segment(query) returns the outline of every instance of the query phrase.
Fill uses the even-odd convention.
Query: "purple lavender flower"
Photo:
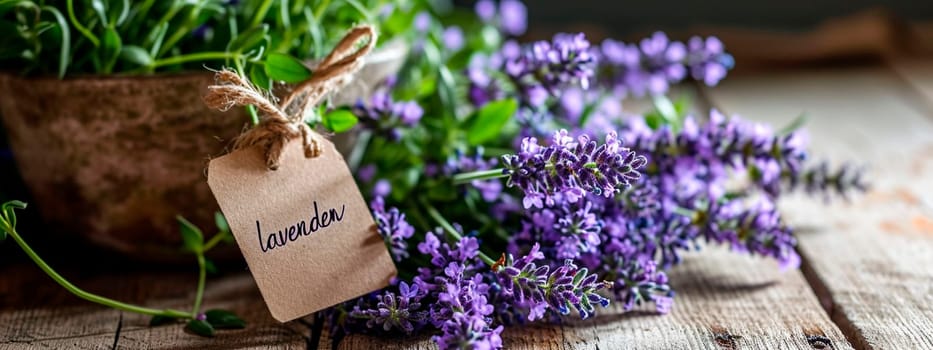
[[[398,294],[386,290],[375,298],[378,302],[374,307],[366,308],[356,305],[349,315],[354,318],[366,320],[366,328],[380,328],[385,331],[390,331],[394,329],[398,329],[410,335],[416,328],[420,328],[426,323],[427,311],[421,309],[422,305],[421,301],[425,295],[419,288],[417,284],[411,286],[403,281],[398,285]]]
[[[417,14],[414,19],[414,28],[419,32],[426,32],[430,28],[432,20],[431,16],[429,13],[422,11]]]
[[[718,38],[714,37],[700,38],[702,37],[694,37],[689,40],[688,47],[689,51],[686,58],[686,63],[689,68],[693,78],[699,81],[703,81],[707,86],[714,86],[725,77],[728,70],[733,68],[734,64],[734,60],[731,55],[725,53],[723,44]]]
[[[749,122],[737,117],[727,118],[714,109],[710,113],[710,122],[700,125],[691,117],[687,117],[680,131],[675,133],[670,126],[662,126],[653,131],[646,126],[643,119],[637,118],[626,121],[619,132],[629,140],[633,151],[646,156],[656,170],[653,174],[663,195],[668,195],[685,200],[698,196],[720,197],[725,194],[725,184],[728,177],[728,169],[739,172],[747,172],[753,185],[773,197],[777,196],[790,180],[799,177],[806,155],[806,139],[799,131],[785,135],[777,135],[764,124]]]
[[[860,168],[856,167],[851,164],[844,164],[832,171],[828,162],[821,162],[814,166],[798,173],[793,173],[787,176],[786,183],[791,191],[801,186],[808,194],[821,194],[828,199],[830,192],[834,192],[847,199],[854,192],[863,192],[868,190],[868,185],[864,179],[864,168]]]
[[[515,237],[526,242],[539,242],[545,244],[545,253],[559,260],[579,258],[581,254],[598,252],[598,247],[602,241],[601,234],[603,222],[597,217],[591,201],[583,201],[582,205],[566,203],[557,204],[552,207],[528,211],[520,232],[516,233]],[[509,251],[514,252],[518,250],[513,248]]]
[[[644,302],[654,302],[659,313],[665,313],[670,310],[673,295],[668,284],[667,274],[657,268],[657,264],[649,255],[637,254],[625,259],[617,259],[608,264],[609,272],[617,278],[614,284],[613,293],[619,301],[623,303],[623,309],[627,311]]]
[[[442,35],[442,40],[445,47],[450,52],[455,52],[461,49],[464,45],[464,36],[463,32],[461,28],[457,26],[450,26],[445,29]]]
[[[690,221],[687,217],[663,210],[657,190],[644,178],[618,197],[608,198],[591,194],[586,196],[583,207],[561,201],[541,209],[526,209],[522,230],[512,236],[508,249],[512,254],[522,251],[521,247],[539,243],[548,248],[539,251],[548,259],[559,260],[569,252],[573,254],[575,260],[598,275],[611,280],[613,284],[612,292],[625,310],[630,310],[643,301],[654,301],[659,310],[663,311],[671,299],[658,299],[672,296],[665,274],[659,270],[659,266],[667,267],[679,260],[678,252],[693,247],[692,241],[696,239],[696,230],[690,230]],[[586,234],[594,238],[585,246],[572,247],[564,244],[566,237],[571,237],[560,232],[561,222],[587,222],[587,219],[573,219],[590,216],[599,219],[599,225],[577,225],[588,228]]]
[[[476,2],[474,11],[481,20],[485,22],[489,22],[493,20],[496,14],[496,6],[494,1],[490,0],[481,0]]]
[[[453,156],[449,158],[443,167],[442,172],[449,177],[455,174],[494,169],[497,164],[496,158],[485,159],[483,155],[484,151],[482,147],[478,147],[472,156],[467,156],[459,149],[455,151]],[[485,202],[493,202],[499,197],[502,192],[503,188],[502,182],[497,179],[489,179],[487,180],[474,180],[470,182],[470,188],[477,189]]]
[[[516,86],[521,95],[523,104],[530,106],[540,106],[546,96],[560,96],[560,89],[570,85],[578,84],[585,89],[594,73],[594,58],[589,51],[590,44],[582,33],[573,35],[569,34],[557,34],[552,41],[540,41],[533,43],[516,57],[507,59],[504,64],[505,72]]]
[[[500,335],[503,329],[501,325],[493,329],[491,315],[495,310],[493,306],[488,303],[489,286],[483,279],[483,275],[477,273],[471,278],[467,277],[468,272],[466,267],[457,263],[450,263],[444,272],[447,278],[442,290],[438,295],[438,303],[443,310],[438,314],[444,315],[444,320],[440,327],[443,334],[433,337],[440,349],[461,349],[465,348],[486,349],[495,349],[503,347]]]
[[[524,193],[523,205],[527,208],[554,204],[554,194],[561,194],[562,198],[571,203],[577,202],[587,192],[610,197],[640,177],[638,169],[645,165],[646,159],[624,147],[614,131],[607,133],[605,144],[599,145],[586,135],[581,135],[575,142],[564,129],[554,133],[551,145],[544,147],[538,145],[536,138],[524,138],[519,154],[503,156],[504,172],[509,177],[507,185],[520,187]]]
[[[612,287],[612,282],[598,281],[597,274],[590,274],[586,268],[580,268],[569,259],[553,270],[547,265],[538,266],[534,261],[541,260],[545,257],[539,250],[539,245],[535,244],[528,254],[518,259],[514,259],[511,253],[507,255],[502,266],[496,271],[504,295],[511,297],[517,306],[529,309],[528,320],[532,321],[542,318],[547,310],[551,310],[563,315],[569,314],[572,309],[576,309],[582,318],[586,318],[593,314],[596,304],[606,308],[610,301],[597,292]]]
[[[671,42],[663,32],[656,32],[651,37],[643,39],[639,45],[642,55],[641,62],[646,73],[647,73],[646,86],[647,91],[653,95],[659,95],[664,93],[668,90],[670,82],[676,82],[682,80],[686,75],[686,70],[682,63],[686,55],[686,50],[684,44],[680,42]]]
[[[373,196],[378,197],[385,197],[390,195],[392,186],[388,180],[384,179],[380,179],[374,184],[373,189]]]
[[[501,0],[497,9],[494,1],[488,0],[481,0],[475,3],[474,11],[481,21],[497,25],[500,30],[507,35],[518,36],[524,34],[527,29],[527,8],[521,1],[515,0]]]
[[[477,348],[492,349],[501,347],[501,336],[502,326],[494,327],[492,315],[495,311],[494,306],[489,303],[490,287],[483,274],[479,273],[478,254],[479,244],[475,237],[464,237],[453,247],[440,241],[435,234],[429,232],[418,246],[420,253],[431,256],[431,268],[427,267],[420,268],[417,279],[421,288],[436,295],[438,301],[431,306],[429,322],[441,330],[442,334],[432,338],[442,349],[459,348]]]
[[[366,183],[372,181],[375,176],[377,170],[374,164],[366,164],[368,165],[362,166],[358,169],[356,174],[359,181]]]
[[[404,213],[393,207],[386,210],[382,197],[375,197],[370,205],[379,234],[382,236],[394,260],[398,262],[408,258],[409,254],[407,250],[408,245],[407,240],[411,238],[414,233],[414,228],[406,221]]]
[[[731,56],[724,52],[721,42],[715,37],[702,38],[693,37],[688,44],[677,41],[672,41],[662,32],[656,32],[651,36],[642,40],[637,44],[630,44],[609,39],[603,41],[598,52],[600,65],[598,69],[601,73],[603,82],[618,95],[640,97],[646,95],[661,95],[667,92],[671,84],[679,83],[689,76],[710,86],[716,85],[733,65]]]
[[[387,91],[377,91],[372,95],[368,105],[360,101],[352,108],[354,114],[359,117],[362,125],[373,130],[385,133],[393,140],[399,140],[402,136],[402,127],[412,127],[418,123],[423,115],[424,111],[415,101],[394,101]]]
[[[712,201],[705,210],[699,210],[695,220],[702,229],[702,234],[711,241],[730,244],[733,250],[752,253],[775,258],[781,265],[781,269],[795,269],[799,266],[800,258],[794,249],[796,242],[791,230],[783,222],[773,203],[766,199],[761,199],[753,205],[747,207],[739,200],[727,201],[723,203]]]
[[[578,257],[580,253],[595,252],[597,247],[602,242],[599,234],[602,228],[602,223],[592,211],[592,203],[587,202],[578,209],[569,206],[562,206],[563,214],[557,221],[555,226],[556,230],[562,236],[557,247],[557,258],[574,258]]]
[[[519,35],[524,34],[527,28],[527,8],[521,1],[515,0],[501,0],[499,10],[500,18],[500,26],[504,32],[510,35]]]
[[[505,97],[505,93],[501,88],[498,81],[494,80],[485,72],[483,68],[472,66],[466,70],[469,82],[468,98],[473,105],[477,107],[481,107],[489,102],[501,99]]]

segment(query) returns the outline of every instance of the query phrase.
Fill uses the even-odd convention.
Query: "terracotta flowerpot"
[[[56,233],[79,234],[97,244],[144,259],[159,260],[169,259],[179,254],[180,238],[175,215],[181,214],[209,232],[213,227],[213,213],[218,208],[206,184],[205,170],[208,159],[224,154],[224,149],[249,121],[240,108],[224,113],[209,110],[200,99],[213,79],[209,73],[136,77],[85,77],[62,80],[51,78],[22,78],[6,75],[0,76],[0,110],[17,165],[48,228]]]
[[[213,78],[210,72],[140,76],[79,77],[62,80],[51,78],[23,78],[0,74],[0,112],[17,165],[34,201],[30,207],[38,208],[51,232],[80,235],[95,243],[143,260],[166,261],[179,259],[181,241],[175,216],[183,215],[210,234],[214,232],[213,213],[219,209],[206,183],[206,166],[209,159],[224,154],[231,142],[249,123],[243,109],[235,108],[227,112],[210,111],[201,100]],[[399,69],[408,50],[404,45],[391,44],[373,53],[364,70],[346,91],[333,98],[337,102],[352,103],[362,96],[368,95],[373,85]]]

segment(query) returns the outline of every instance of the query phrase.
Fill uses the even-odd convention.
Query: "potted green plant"
[[[312,65],[353,23],[364,22],[380,27],[380,46],[361,75],[367,79],[352,83],[347,92],[334,98],[339,102],[351,103],[368,92],[367,86],[397,71],[407,53],[406,38],[397,35],[421,5],[383,6],[376,0],[295,1],[187,1],[16,0],[0,2],[0,65],[0,112],[19,171],[49,227],[67,227],[94,242],[140,258],[159,260],[177,255],[179,240],[174,216],[181,213],[198,225],[210,225],[217,207],[203,179],[206,160],[220,154],[256,115],[250,109],[227,115],[207,109],[200,100],[213,75],[206,69],[232,68],[249,77],[253,84],[264,89],[280,89],[306,78],[310,72],[302,60]]]

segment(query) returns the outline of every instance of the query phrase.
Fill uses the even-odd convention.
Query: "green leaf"
[[[169,25],[168,23],[164,23],[157,26],[153,29],[154,37],[149,53],[151,57],[155,57],[161,49],[161,47],[167,33]]]
[[[438,82],[437,89],[442,103],[446,108],[446,113],[455,119],[457,116],[456,112],[457,100],[456,102],[455,81],[453,75],[450,71],[447,66],[441,65],[438,69]]]
[[[268,24],[262,24],[261,26],[250,29],[241,33],[227,45],[227,52],[243,52],[253,48],[266,40],[269,29]]]
[[[186,329],[198,335],[206,337],[213,337],[215,334],[215,329],[211,324],[206,321],[198,320],[194,319],[187,322]]]
[[[26,0],[0,0],[0,18],[8,12],[21,5],[27,6],[35,4],[30,1]]]
[[[355,0],[344,0],[349,4],[365,18],[365,22],[369,22],[370,23],[374,22],[372,16],[372,15],[367,7],[363,5],[359,2]]]
[[[334,110],[324,115],[323,122],[324,126],[329,130],[336,133],[341,133],[349,130],[358,123],[358,119],[351,111],[340,109],[338,110]]]
[[[261,66],[253,64],[255,65],[251,65],[249,72],[249,76],[252,83],[257,87],[264,90],[270,90],[272,86],[271,82],[266,74],[264,69]]]
[[[109,26],[109,22],[106,14],[105,1],[101,0],[91,0],[91,6],[94,11],[98,16],[101,22],[105,26]]]
[[[796,117],[792,122],[780,129],[779,135],[786,135],[790,134],[799,129],[807,123],[809,117],[807,113],[803,113]]]
[[[647,126],[653,130],[656,130],[665,124],[664,119],[657,111],[651,111],[644,116],[645,122]]]
[[[206,259],[205,260],[205,270],[208,274],[215,275],[217,274],[219,270],[218,269],[216,265],[212,260]]]
[[[267,58],[265,64],[265,72],[270,79],[277,81],[284,81],[288,83],[299,83],[307,79],[311,76],[311,71],[298,59],[286,54],[276,53],[270,53]]]
[[[203,248],[204,241],[203,234],[199,228],[183,217],[179,215],[176,218],[180,225],[180,229],[183,241],[184,248],[192,252],[200,252]]]
[[[324,37],[323,30],[320,23],[314,16],[310,7],[310,6],[303,8],[303,14],[308,24],[308,31],[311,41],[311,45],[310,50],[312,57],[323,57],[324,53]]]
[[[214,218],[215,224],[218,230],[222,232],[230,232],[230,229],[227,221],[224,215],[220,212],[218,211],[214,213]]]
[[[119,13],[117,13],[116,18],[111,18],[111,23],[115,23],[115,26],[119,26],[123,24],[128,17],[130,10],[131,6],[129,0],[120,0],[121,5],[121,9]]]
[[[676,127],[673,129],[677,130],[678,126],[679,116],[676,107],[672,101],[665,96],[653,96],[652,101],[655,108],[659,115],[663,118],[666,123]]]
[[[215,328],[220,329],[241,329],[246,326],[246,322],[238,317],[233,313],[228,311],[215,309],[213,310],[209,310],[205,312],[207,322]]]
[[[61,36],[61,43],[59,57],[59,64],[58,75],[60,79],[64,77],[71,60],[70,55],[71,40],[70,39],[70,29],[66,20],[62,13],[56,8],[49,6],[43,6],[42,10],[51,14],[55,17]]]
[[[153,63],[153,59],[146,50],[140,47],[136,46],[123,46],[121,53],[121,58],[126,61],[133,63],[140,66],[148,66]]]
[[[66,0],[66,6],[68,11],[68,15],[71,23],[74,27],[77,30],[91,42],[93,46],[98,47],[100,43],[99,39],[86,27],[82,23],[82,21],[78,20],[75,13],[74,4],[74,0]]]
[[[172,317],[161,315],[155,315],[150,319],[149,326],[152,327],[158,326],[171,323],[176,321],[177,319]]]
[[[27,203],[17,200],[12,200],[4,203],[0,208],[5,211],[9,209],[26,209],[27,205]]]
[[[110,74],[122,50],[122,41],[117,31],[113,28],[107,28],[105,31],[101,47],[101,56],[103,64],[103,73]]]
[[[477,113],[477,115],[468,129],[467,140],[471,145],[480,145],[497,137],[507,122],[513,118],[518,106],[514,99],[507,99],[489,103],[482,107]]]
[[[7,223],[11,229],[15,228],[17,223],[16,215],[14,209],[25,209],[27,205],[25,202],[20,201],[16,200],[12,200],[4,203],[0,208],[0,214]],[[5,240],[6,232],[0,229],[0,240]]]
[[[580,268],[574,276],[573,281],[572,280],[573,285],[579,286],[580,282],[585,278],[588,272],[589,271],[585,268]]]

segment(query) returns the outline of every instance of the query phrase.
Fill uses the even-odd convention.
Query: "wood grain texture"
[[[83,301],[68,293],[32,265],[22,263],[0,269],[0,338],[0,349],[73,349],[223,349],[308,348],[309,327],[299,322],[281,324],[272,319],[261,298],[255,284],[246,272],[239,272],[208,280],[204,301],[205,309],[219,308],[233,311],[248,322],[247,328],[242,330],[222,330],[212,339],[199,337],[185,332],[183,323],[153,327],[148,327],[149,317],[113,310]],[[90,271],[71,273],[65,273],[76,285],[90,291],[119,300],[152,307],[185,309],[191,307],[194,292],[196,273],[147,271],[94,272]]]
[[[922,99],[925,99],[928,103],[933,103],[933,64],[930,60],[905,58],[903,59],[891,59],[888,63],[892,69],[920,94]]]
[[[812,135],[812,159],[850,160],[871,165],[869,176],[874,190],[850,203],[838,202],[825,206],[820,201],[793,196],[782,203],[787,219],[799,228],[799,249],[805,260],[805,270],[837,323],[858,349],[904,349],[933,348],[933,121],[929,101],[917,101],[918,93],[891,70],[878,68],[801,72],[726,81],[721,87],[709,90],[712,101],[726,111],[777,125],[785,124],[804,111],[810,116],[807,127]]]
[[[506,329],[503,335],[505,349],[613,349],[622,348],[647,349],[851,349],[840,330],[829,319],[799,271],[780,272],[773,262],[737,254],[717,246],[707,246],[702,251],[688,253],[683,264],[672,269],[670,278],[677,293],[674,310],[670,315],[658,315],[647,306],[631,313],[622,313],[617,309],[602,310],[593,318],[586,320],[570,320],[560,325],[536,325]],[[340,345],[340,349],[433,349],[434,345],[427,339],[387,339],[356,335],[346,338]]]

